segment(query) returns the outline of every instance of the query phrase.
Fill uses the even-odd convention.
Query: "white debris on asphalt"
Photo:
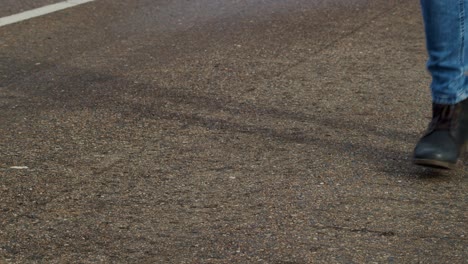
[[[18,169],[19,170],[24,169],[28,169],[28,167],[26,166],[11,166],[10,169]]]

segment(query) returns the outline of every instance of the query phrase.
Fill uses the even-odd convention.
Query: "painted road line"
[[[54,12],[82,4],[96,0],[66,0],[58,3],[45,6],[27,11],[9,16],[0,18],[0,27],[3,26],[15,23],[36,17],[45,15]]]

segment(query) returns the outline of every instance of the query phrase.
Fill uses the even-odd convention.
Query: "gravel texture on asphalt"
[[[0,263],[378,263],[467,263],[467,158],[463,159],[455,171],[439,171],[412,166],[410,158],[414,145],[430,120],[429,77],[424,67],[426,57],[419,1],[359,0],[288,0],[274,1],[252,0],[141,0],[129,1],[101,0],[45,16],[0,28]]]

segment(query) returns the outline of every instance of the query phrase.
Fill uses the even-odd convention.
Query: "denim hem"
[[[468,89],[463,88],[461,91],[454,96],[449,97],[445,96],[446,97],[440,97],[437,95],[433,93],[432,96],[432,101],[437,104],[446,104],[451,105],[456,104],[467,99],[468,99]]]

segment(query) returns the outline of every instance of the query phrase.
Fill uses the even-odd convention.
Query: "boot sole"
[[[455,169],[457,164],[435,160],[419,159],[414,159],[413,162],[414,164],[427,167],[439,169],[451,170]]]
[[[421,166],[433,168],[437,169],[452,170],[456,168],[457,164],[458,163],[451,163],[437,160],[421,159],[413,159],[413,164]],[[461,152],[459,159],[460,161],[465,156],[468,151],[468,142],[467,142],[463,145],[462,150],[466,150]]]

